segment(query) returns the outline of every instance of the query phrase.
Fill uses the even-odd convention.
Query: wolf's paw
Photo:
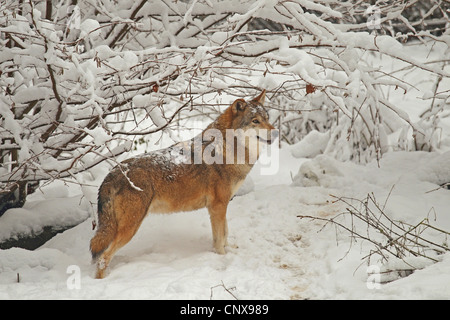
[[[226,254],[225,247],[215,247],[215,251],[217,254],[224,255]]]

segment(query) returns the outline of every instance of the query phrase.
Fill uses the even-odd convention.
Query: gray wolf
[[[98,194],[98,224],[96,232],[90,243],[90,248],[93,260],[96,264],[96,278],[104,278],[107,266],[116,252],[133,238],[147,213],[169,213],[195,210],[207,207],[210,217],[214,250],[219,254],[225,254],[228,232],[226,217],[228,203],[243,182],[261,152],[262,144],[271,144],[278,136],[278,132],[269,122],[268,114],[263,106],[265,98],[265,89],[257,97],[248,101],[237,99],[213,122],[199,135],[188,141],[181,142],[167,148],[125,160],[112,169],[101,184]]]

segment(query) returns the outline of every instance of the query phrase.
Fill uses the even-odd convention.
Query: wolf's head
[[[242,99],[237,99],[230,107],[233,116],[232,119],[231,129],[238,130],[242,130],[246,136],[256,138],[259,143],[271,144],[278,136],[278,132],[270,123],[268,114],[263,106],[265,99],[265,90],[263,90],[260,95],[250,101],[246,101]]]
[[[278,136],[278,131],[270,124],[268,114],[263,105],[265,98],[265,89],[261,94],[251,100],[237,99],[212,123],[202,132],[201,140],[208,143],[206,147],[205,145],[203,154],[210,152],[213,160],[221,159],[226,155],[226,164],[254,164],[258,158],[264,145],[272,144]],[[214,153],[209,151],[214,149]]]

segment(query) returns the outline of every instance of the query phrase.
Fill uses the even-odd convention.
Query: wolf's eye
[[[252,122],[256,124],[259,124],[261,122],[257,119],[253,119]]]

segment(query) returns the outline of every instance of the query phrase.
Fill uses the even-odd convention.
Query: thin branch
[[[235,287],[229,288],[228,288],[224,285],[223,280],[221,280],[221,284],[214,286],[210,288],[210,300],[214,299],[213,298],[213,290],[216,288],[221,287],[236,300],[240,300],[230,291],[237,289]]]
[[[321,230],[330,223],[334,226],[349,233],[351,239],[350,243],[350,247],[345,255],[350,251],[353,241],[361,240],[372,245],[367,254],[363,255],[361,260],[369,263],[371,258],[375,255],[379,256],[383,262],[387,262],[394,258],[401,259],[413,270],[417,269],[411,262],[406,259],[411,256],[424,258],[432,262],[436,262],[440,261],[438,256],[442,254],[450,251],[450,248],[444,244],[440,244],[424,235],[424,231],[428,229],[432,229],[442,236],[443,240],[449,237],[450,233],[429,224],[429,219],[425,218],[421,221],[414,225],[392,219],[385,212],[386,204],[392,191],[392,187],[385,202],[382,206],[377,202],[373,194],[368,194],[367,197],[361,200],[348,197],[337,197],[334,203],[341,202],[347,206],[346,211],[339,214],[332,218],[326,218],[304,215],[296,216],[302,219],[310,219],[325,222]],[[350,223],[345,222],[345,217],[350,217]],[[353,203],[360,204],[358,209]],[[364,232],[360,231],[364,227]]]

